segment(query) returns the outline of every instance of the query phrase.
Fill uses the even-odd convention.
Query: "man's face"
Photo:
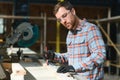
[[[66,10],[64,7],[60,7],[58,11],[55,15],[58,21],[64,26],[68,29],[73,29],[75,22],[75,12],[70,10]]]

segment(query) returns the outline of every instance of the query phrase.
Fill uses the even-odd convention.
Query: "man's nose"
[[[66,21],[66,19],[61,19],[61,23],[65,23]]]

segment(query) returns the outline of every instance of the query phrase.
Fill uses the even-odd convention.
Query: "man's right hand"
[[[54,60],[55,54],[52,50],[47,50],[49,51],[44,51],[43,56],[44,58],[50,60]]]

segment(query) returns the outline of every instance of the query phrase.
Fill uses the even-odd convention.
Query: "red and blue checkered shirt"
[[[64,61],[68,61],[68,64],[73,66],[78,73],[84,76],[89,80],[102,80],[104,76],[103,64],[106,58],[106,53],[104,41],[103,42],[102,36],[98,27],[95,25],[86,21],[83,21],[83,22],[79,24],[75,31],[69,31],[66,39],[67,48],[67,52],[63,54],[56,54],[56,58],[60,60],[66,62]]]

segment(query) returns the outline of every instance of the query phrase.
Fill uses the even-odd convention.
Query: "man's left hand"
[[[57,70],[58,73],[62,73],[71,72],[75,72],[75,70],[73,66],[71,65],[64,65],[60,66]]]

